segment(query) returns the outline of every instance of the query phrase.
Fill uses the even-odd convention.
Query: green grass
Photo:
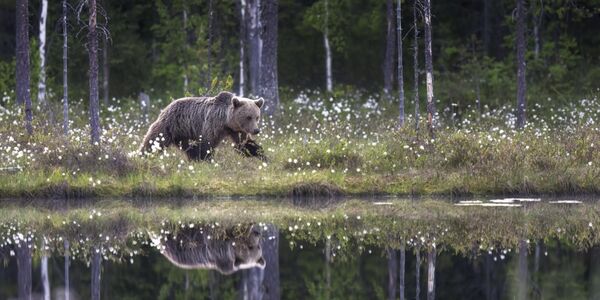
[[[256,139],[265,149],[269,159],[267,163],[238,155],[226,141],[217,150],[211,162],[189,162],[175,147],[148,157],[141,157],[135,152],[149,124],[134,116],[141,115],[137,109],[123,106],[103,111],[103,139],[99,146],[89,146],[84,104],[72,106],[73,128],[69,137],[63,136],[57,126],[44,124],[41,111],[36,116],[36,133],[30,137],[23,132],[20,112],[0,115],[0,152],[4,156],[0,166],[0,198],[51,198],[176,197],[251,196],[268,197],[309,196],[431,195],[522,195],[545,194],[600,194],[600,129],[594,121],[600,119],[600,102],[595,98],[581,101],[569,107],[543,109],[533,103],[528,127],[522,131],[514,130],[510,108],[486,109],[481,117],[474,112],[464,112],[460,120],[446,116],[434,139],[429,138],[424,122],[418,132],[411,125],[398,129],[395,122],[394,110],[383,104],[370,108],[363,107],[364,95],[351,95],[331,101],[324,95],[311,95],[308,104],[286,103],[277,119],[264,120],[263,133]],[[155,103],[153,117],[165,103]],[[413,119],[409,116],[407,123],[412,125]]]

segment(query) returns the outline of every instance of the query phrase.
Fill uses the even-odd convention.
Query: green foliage
[[[4,61],[0,60],[0,93],[7,93],[5,95],[11,96],[14,94],[15,86],[15,60],[8,61]],[[4,97],[4,94],[2,96],[2,101],[0,101],[3,105],[6,105]]]

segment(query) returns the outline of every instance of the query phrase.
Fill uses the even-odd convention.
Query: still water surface
[[[68,290],[68,299],[89,299],[98,295],[103,299],[398,299],[403,292],[405,299],[576,299],[600,299],[600,247],[593,242],[598,234],[593,223],[600,210],[597,205],[588,203],[553,206],[549,204],[524,204],[520,207],[482,207],[452,219],[457,210],[470,210],[455,203],[427,204],[442,207],[435,217],[406,213],[406,203],[397,204],[395,199],[370,204],[374,207],[403,207],[392,214],[368,215],[363,206],[358,212],[351,210],[365,203],[335,209],[335,214],[344,211],[339,221],[325,225],[326,219],[305,217],[312,212],[330,214],[326,207],[307,208],[290,205],[304,211],[304,215],[280,219],[272,217],[250,219],[233,215],[233,219],[178,223],[179,215],[158,213],[162,208],[142,209],[142,216],[161,216],[163,224],[148,224],[131,213],[125,217],[131,221],[112,219],[113,209],[109,206],[86,205],[76,233],[63,229],[68,224],[27,221],[17,222],[7,216],[23,210],[15,207],[0,209],[2,226],[0,256],[5,261],[0,267],[0,299],[16,299],[30,286],[32,299],[44,299],[43,260],[47,259],[48,288],[53,299],[64,299]],[[513,237],[492,235],[496,248],[486,242],[474,240],[460,220],[472,216],[475,223],[491,215],[498,224],[482,231],[520,231],[526,228],[527,233],[512,242]],[[44,208],[47,219],[66,218],[72,223],[78,216],[69,209]],[[382,220],[397,224],[408,218],[442,225],[412,229],[422,223],[403,223],[399,226],[378,223]],[[543,211],[550,219],[564,214],[563,224],[539,218],[534,211]],[[198,209],[192,205],[170,208],[174,211]],[[436,228],[438,236],[432,237],[426,228]],[[577,225],[569,215],[585,218]],[[411,202],[412,211],[418,211],[421,204]],[[515,219],[523,218],[523,223],[510,224]],[[466,238],[467,251],[461,246]],[[276,220],[272,223],[263,221],[270,218]],[[555,231],[567,231],[566,236]],[[173,226],[164,225],[171,220]],[[172,220],[163,219],[167,214]]]

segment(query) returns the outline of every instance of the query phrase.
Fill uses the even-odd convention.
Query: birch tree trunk
[[[397,285],[398,263],[397,254],[395,250],[390,248],[386,249],[387,254],[387,258],[388,280],[388,300],[395,300],[396,298]]]
[[[188,41],[187,31],[188,29],[188,13],[187,8],[188,7],[184,6],[183,11],[183,20],[184,42],[184,48],[185,52],[184,61],[184,70],[183,74],[184,80],[183,85],[184,89],[184,93],[185,95],[188,91],[189,80],[187,72],[188,72],[187,60],[188,46],[189,48]]]
[[[400,127],[404,126],[405,120],[405,100],[404,89],[403,66],[403,44],[402,37],[401,14],[401,0],[398,0],[397,3],[396,17],[397,31],[397,56],[398,54],[397,61],[398,65],[397,66],[398,89],[399,97],[399,125]]]
[[[278,82],[277,46],[278,34],[278,0],[262,0],[260,16],[262,25],[264,26],[261,34],[262,38],[260,72],[260,77],[259,86],[260,84],[259,96],[263,97],[266,101],[264,106],[264,112],[268,115],[274,115],[277,111],[279,105]]]
[[[517,121],[516,126],[520,129],[524,127],[526,122],[526,63],[525,56],[526,48],[525,33],[526,29],[525,18],[525,8],[524,0],[517,0],[516,17],[516,29],[517,75]]]
[[[245,86],[245,50],[246,28],[246,0],[240,0],[240,36],[239,40],[240,44],[239,70],[239,88],[238,95],[242,97],[244,96]]]
[[[43,299],[46,300],[50,300],[50,287],[48,271],[48,256],[46,252],[46,243],[45,238],[44,236],[43,240],[41,252],[42,253],[41,260],[41,278],[43,289]]]
[[[89,105],[91,135],[91,141],[92,145],[99,145],[100,141],[100,131],[99,108],[98,85],[98,37],[96,29],[97,23],[97,9],[96,0],[88,0],[89,16],[88,50],[89,58],[89,88],[90,90]]]
[[[25,129],[30,136],[33,132],[32,124],[32,115],[30,89],[30,68],[29,45],[28,19],[29,20],[28,0],[17,0],[16,5],[16,104],[19,106],[25,103]]]
[[[251,94],[255,95],[259,95],[259,88],[261,64],[262,49],[261,20],[261,0],[247,0],[247,5],[248,13],[247,22],[249,51],[249,81]]]
[[[524,300],[528,299],[527,294],[528,269],[527,254],[528,249],[527,248],[527,244],[525,240],[520,240],[519,245],[519,252],[517,284],[517,297],[516,299],[520,300]]]
[[[106,107],[110,106],[109,105],[109,83],[110,69],[108,49],[108,37],[103,38],[103,73],[102,71],[103,77],[103,102]]]
[[[69,116],[68,93],[68,43],[67,18],[68,14],[67,0],[62,0],[62,17],[63,51],[63,131],[66,137],[69,133]]]
[[[387,0],[386,3],[386,49],[385,53],[383,70],[384,72],[384,94],[389,97],[393,88],[394,72],[393,73],[394,65],[394,58],[396,42],[396,32],[394,18],[394,9],[393,0]]]
[[[405,298],[405,266],[406,262],[405,255],[405,247],[406,246],[402,245],[399,251],[400,252],[399,263],[399,298],[400,300],[404,300]]]
[[[435,272],[436,252],[436,248],[431,248],[428,253],[428,271],[427,300],[431,300],[435,299]]]
[[[434,132],[436,125],[436,111],[434,99],[433,73],[432,50],[431,21],[431,0],[424,0],[424,22],[425,54],[426,80],[427,105],[428,119],[428,125],[431,137],[434,138]]]
[[[94,248],[92,249],[91,274],[91,300],[100,300],[101,282],[101,262],[102,258],[99,248]],[[94,0],[87,0],[92,1]]]
[[[32,280],[32,250],[30,246],[29,242],[24,241],[20,241],[16,249],[17,260],[18,276],[18,290],[19,300],[31,300]]]
[[[65,300],[70,300],[70,275],[69,271],[70,261],[70,244],[68,240],[64,240],[64,248],[65,252],[64,257],[64,271],[65,293]],[[67,0],[63,0],[63,5],[65,1]]]
[[[413,88],[414,92],[413,99],[415,109],[414,113],[415,121],[415,129],[418,133],[419,127],[419,119],[420,114],[419,101],[419,78],[418,45],[418,37],[419,33],[418,26],[418,5],[419,0],[414,0],[413,7],[413,28],[414,32],[413,49],[413,73],[414,86]]]
[[[332,92],[333,88],[332,77],[332,57],[330,44],[329,39],[329,1],[325,0],[325,27],[323,33],[324,45],[326,57],[326,88],[328,92]]]
[[[39,33],[39,50],[40,66],[38,88],[38,103],[40,103],[42,107],[46,107],[46,56],[45,52],[46,38],[46,26],[48,6],[48,0],[42,0],[42,5],[40,14]]]

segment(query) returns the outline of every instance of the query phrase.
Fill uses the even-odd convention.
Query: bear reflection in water
[[[218,237],[211,235],[210,230],[199,228],[188,228],[182,229],[175,234],[168,235],[166,240],[161,240],[159,243],[163,255],[176,266],[186,269],[213,269],[225,274],[231,274],[239,270],[257,267],[264,269],[265,265],[265,261],[262,255],[261,243],[262,241],[261,234],[257,226],[248,226],[247,230],[237,234],[232,233],[236,230],[227,230],[225,236]]]

